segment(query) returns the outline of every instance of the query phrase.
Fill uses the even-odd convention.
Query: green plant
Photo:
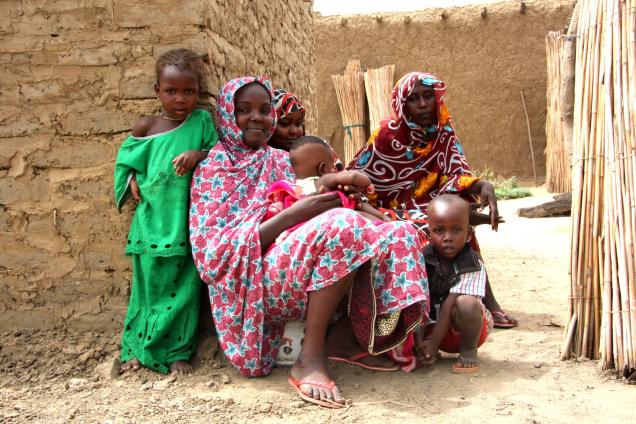
[[[527,197],[532,195],[529,189],[523,187],[519,187],[516,177],[505,178],[501,176],[495,176],[494,171],[490,168],[486,167],[482,170],[476,170],[475,175],[483,179],[492,183],[495,189],[495,193],[498,200],[513,199]]]

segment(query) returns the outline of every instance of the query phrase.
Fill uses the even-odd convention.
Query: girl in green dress
[[[188,231],[188,207],[192,170],[197,163],[206,158],[209,150],[216,144],[218,137],[209,113],[196,107],[199,96],[205,86],[204,75],[205,64],[199,55],[187,49],[179,49],[166,52],[157,60],[155,92],[163,107],[159,116],[143,117],[133,126],[132,133],[120,147],[116,160],[114,177],[115,195],[119,211],[128,197],[132,196],[138,203],[126,243],[126,255],[132,256],[133,280],[129,304],[124,324],[120,358],[122,362],[120,372],[139,369],[142,365],[158,372],[189,374],[193,370],[188,361],[195,349],[201,282],[193,262]]]

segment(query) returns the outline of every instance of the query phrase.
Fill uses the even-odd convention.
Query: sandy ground
[[[45,423],[95,423],[296,422],[311,423],[334,422],[358,423],[427,422],[431,421],[461,423],[486,422],[570,423],[581,422],[632,422],[636,389],[603,373],[595,362],[560,362],[559,352],[567,307],[568,285],[567,264],[569,241],[569,217],[527,220],[516,216],[516,208],[550,200],[543,191],[537,190],[533,198],[501,202],[500,208],[507,222],[495,234],[486,228],[478,228],[479,241],[500,302],[522,322],[519,328],[508,330],[497,330],[480,351],[481,369],[477,376],[457,376],[450,372],[452,357],[446,357],[430,368],[409,373],[378,373],[359,370],[346,364],[334,365],[331,370],[345,395],[353,401],[349,408],[334,411],[308,405],[298,399],[286,381],[288,369],[276,369],[269,378],[245,380],[226,364],[213,339],[204,340],[194,376],[174,378],[145,371],[118,378],[111,371],[118,335],[80,334],[18,330],[0,335],[0,423],[40,422]]]

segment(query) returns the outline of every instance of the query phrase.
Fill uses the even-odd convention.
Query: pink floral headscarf
[[[243,142],[243,134],[236,122],[234,101],[237,91],[246,85],[253,83],[257,83],[263,86],[267,91],[271,99],[273,99],[273,95],[270,81],[264,76],[258,77],[242,77],[229,81],[221,90],[218,97],[216,110],[218,121],[220,137],[219,141],[225,148],[233,163],[238,164],[243,161],[251,163],[260,160],[265,153],[267,149],[262,148],[255,151]],[[269,116],[272,118],[272,125],[267,137],[269,139],[275,131],[277,116],[273,103]]]
[[[294,179],[287,153],[267,146],[256,149],[249,148],[243,141],[242,131],[238,128],[234,114],[234,100],[238,90],[251,82],[262,84],[271,96],[270,82],[262,77],[242,77],[229,82],[222,88],[217,100],[217,110],[220,138],[206,159],[199,164],[193,176],[191,191],[190,226],[190,238],[194,260],[202,280],[208,284],[211,298],[220,300],[213,305],[213,316],[221,344],[231,361],[232,353],[262,344],[264,316],[262,297],[255,288],[262,287],[262,262],[259,232],[259,226],[267,210],[267,190],[274,181]],[[250,375],[258,376],[267,374],[272,365],[255,363],[247,368],[251,370]],[[227,330],[237,322],[243,323],[243,331],[238,333]],[[270,116],[275,123],[275,110],[272,106]],[[243,313],[248,309],[252,310],[248,319]],[[269,137],[275,131],[273,125]]]

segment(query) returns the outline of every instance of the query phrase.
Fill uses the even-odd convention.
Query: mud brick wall
[[[316,104],[320,118],[318,134],[331,139],[337,149],[342,153],[343,132],[340,114],[331,78],[331,74],[342,74],[349,59],[360,59],[363,70],[390,64],[396,64],[396,79],[411,71],[420,70],[434,73],[447,82],[447,103],[470,164],[474,168],[493,168],[495,173],[529,180],[533,174],[527,130],[520,93],[523,88],[527,105],[538,175],[541,179],[545,174],[545,163],[546,69],[545,38],[548,31],[560,29],[568,23],[575,2],[571,0],[527,0],[525,13],[520,13],[520,1],[443,9],[429,9],[417,12],[318,18],[315,25],[316,53],[315,61],[316,83]],[[486,17],[481,15],[486,6]]]
[[[311,106],[313,41],[311,1],[187,0],[176,1],[160,0],[135,1],[113,0],[59,0],[55,1],[3,0],[0,4],[0,120],[0,329],[19,327],[46,328],[60,326],[83,329],[118,331],[126,308],[131,276],[130,261],[124,255],[124,243],[133,209],[117,214],[112,195],[113,161],[119,146],[139,116],[159,111],[153,91],[155,61],[159,55],[170,48],[187,47],[208,56],[210,68],[209,89],[215,94],[224,82],[239,75],[267,73],[276,85],[294,90]],[[310,115],[308,124],[311,131],[314,120]]]

